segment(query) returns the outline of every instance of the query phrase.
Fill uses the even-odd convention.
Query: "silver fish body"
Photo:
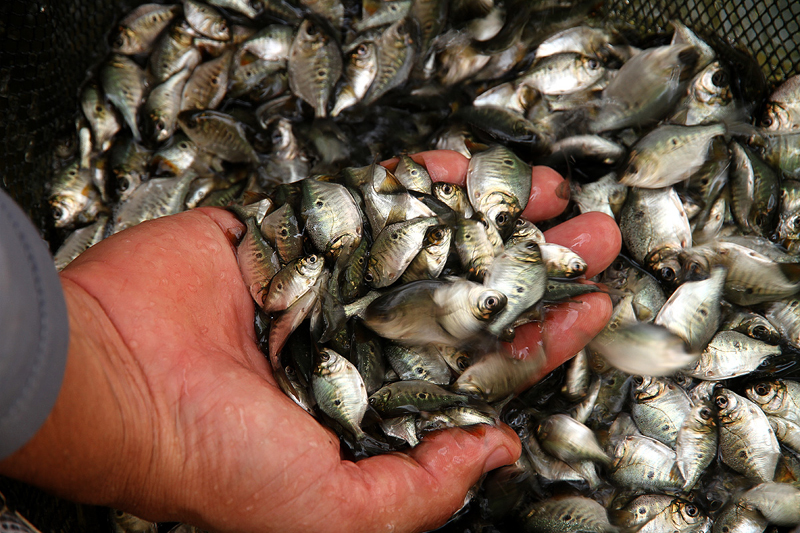
[[[178,115],[178,123],[185,134],[201,148],[216,155],[224,160],[232,162],[248,162],[258,164],[259,158],[246,136],[244,126],[229,115],[214,110],[202,110],[200,111],[184,111]]]
[[[706,280],[682,283],[662,307],[655,319],[654,324],[662,325],[685,340],[692,351],[702,350],[713,337],[719,326],[721,319],[721,309],[720,305],[726,273],[725,268],[717,268],[712,271],[711,277]]]
[[[647,490],[679,490],[682,485],[682,480],[675,463],[676,459],[675,452],[667,446],[656,440],[648,437],[629,436],[623,439],[617,443],[614,449],[614,456],[611,475],[611,479],[620,485]]]
[[[719,427],[720,437],[719,446],[721,459],[728,466],[750,478],[764,482],[772,481],[781,452],[778,442],[766,416],[753,402],[726,389],[721,389],[717,392],[715,401],[719,410]]]
[[[631,253],[635,261],[646,266],[663,281],[673,283],[681,278],[681,267],[676,257],[680,250],[691,245],[691,228],[684,208],[676,192],[671,187],[664,189],[631,189],[628,193],[627,201],[621,212],[620,225],[623,241]]]
[[[320,257],[313,254],[293,260],[290,262],[274,276],[270,284],[269,291],[263,300],[259,302],[263,310],[267,312],[273,312],[285,310],[294,303],[315,285],[324,267],[324,260]]]
[[[506,296],[507,300],[505,307],[494,319],[488,329],[491,333],[498,335],[506,328],[524,311],[536,304],[543,297],[545,290],[545,283],[548,273],[539,246],[535,242],[527,241],[507,249],[493,261],[484,279],[484,286],[497,290]]]
[[[556,414],[548,417],[539,424],[537,431],[538,439],[543,449],[559,459],[569,464],[575,463],[585,460],[595,461],[608,466],[611,461],[607,454],[603,451],[592,430],[567,415],[561,414]]]
[[[377,74],[378,66],[378,52],[376,44],[372,42],[360,43],[350,54],[344,74],[345,81],[338,93],[331,113],[331,117],[337,117],[342,111],[359,103],[366,95]]]
[[[370,251],[365,278],[374,288],[381,288],[390,285],[398,280],[409,265],[422,248],[425,236],[429,229],[437,222],[436,218],[430,217],[426,218],[417,218],[404,222],[400,222],[386,226],[377,237]]]
[[[178,6],[174,5],[144,4],[135,9],[120,21],[116,36],[112,44],[112,50],[121,54],[134,55],[149,52],[157,38],[169,25],[179,11]]]
[[[639,429],[644,435],[654,438],[675,449],[679,432],[691,410],[691,401],[687,393],[672,380],[665,378],[652,378],[647,376],[633,378],[633,402],[631,413]]]
[[[342,57],[338,46],[332,38],[321,31],[307,18],[301,25],[291,46],[288,65],[289,77],[289,82],[293,92],[314,108],[316,118],[326,117],[329,98],[334,85],[341,75],[342,71]]]
[[[532,504],[523,510],[523,531],[530,533],[540,532],[557,533],[579,532],[586,533],[609,533],[616,532],[620,530],[609,522],[607,513],[604,507],[595,501],[581,496],[570,496],[559,498],[553,498]]]
[[[226,51],[217,58],[203,63],[196,67],[185,84],[181,98],[180,111],[188,110],[211,109],[217,108],[225,97],[228,83],[228,76],[232,59],[231,51]]]
[[[54,258],[56,269],[60,271],[64,269],[69,263],[86,250],[104,238],[109,217],[106,215],[101,215],[97,220],[88,226],[73,231],[55,253]]]
[[[196,0],[183,0],[184,14],[186,20],[193,30],[206,37],[219,41],[226,41],[230,39],[231,33],[228,23],[224,17],[214,8]]]
[[[710,404],[703,401],[692,406],[678,433],[676,443],[676,463],[684,481],[683,490],[689,490],[694,487],[699,478],[713,461],[716,456],[718,445],[718,435],[717,422]]]
[[[762,483],[745,492],[741,497],[741,501],[746,505],[750,505],[761,513],[771,523],[776,525],[792,527],[800,525],[800,489],[788,483]]]
[[[341,424],[359,440],[366,436],[360,426],[368,405],[368,399],[364,382],[355,366],[333,350],[322,348],[319,356],[319,360],[312,373],[312,388],[315,400],[323,412]]]
[[[119,110],[137,142],[141,140],[138,124],[137,114],[144,98],[146,87],[146,80],[144,71],[132,60],[120,54],[115,54],[110,58],[101,71],[101,83],[108,100]]]
[[[409,76],[416,56],[414,44],[410,32],[410,23],[405,19],[394,23],[382,33],[380,39],[376,42],[377,48],[377,69],[373,80],[363,100],[364,104],[370,104],[376,101],[389,91],[405,83]]]
[[[763,342],[734,331],[721,331],[714,336],[693,367],[683,370],[686,374],[701,380],[716,381],[732,378],[750,373],[763,363],[768,357],[782,353],[780,347],[769,345]]]
[[[497,145],[475,155],[470,159],[466,179],[467,194],[475,211],[484,214],[489,221],[497,227],[501,234],[510,235],[515,222],[527,205],[531,191],[531,167],[522,161],[506,147]]]
[[[630,186],[656,189],[670,186],[687,179],[700,169],[707,158],[712,141],[725,133],[725,127],[719,123],[706,126],[693,126],[663,125],[644,136],[631,149],[628,165],[620,177],[620,183]]]
[[[182,69],[154,88],[150,93],[142,109],[145,119],[146,130],[150,132],[150,138],[159,143],[164,142],[173,135],[177,126],[177,116],[181,109],[181,104],[184,87],[191,74],[189,69]]]
[[[590,130],[596,133],[644,124],[658,120],[664,116],[681,97],[689,79],[693,74],[699,58],[699,51],[691,44],[676,44],[644,50],[625,63],[618,73],[605,89],[600,103],[598,116],[590,123]]]

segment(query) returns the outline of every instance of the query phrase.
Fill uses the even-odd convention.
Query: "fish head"
[[[782,103],[776,102],[768,102],[761,120],[761,126],[765,129],[772,132],[784,131],[797,129],[800,125],[795,123],[792,119],[789,111],[783,107]]]
[[[645,263],[658,279],[670,286],[676,286],[683,279],[684,271],[679,258],[679,254],[680,250],[670,247],[663,247],[654,251],[645,258]]]

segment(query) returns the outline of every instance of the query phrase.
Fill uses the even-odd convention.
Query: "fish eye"
[[[286,366],[284,369],[285,373],[289,376],[294,376],[295,374],[295,373],[294,369],[290,366]]]
[[[330,360],[331,358],[330,354],[327,352],[324,351],[320,353],[320,359],[324,362],[326,362]]]
[[[767,327],[763,325],[756,325],[752,331],[753,336],[757,339],[763,341],[769,337],[769,331]]]
[[[645,379],[641,376],[634,376],[632,379],[634,385],[639,386],[643,384],[644,380]]]
[[[368,47],[364,44],[360,44],[355,50],[357,55],[359,56],[363,56],[367,55],[368,51]]]
[[[377,401],[377,398],[375,397],[370,397],[368,400],[368,401],[371,405],[375,405]]]
[[[436,241],[440,241],[445,238],[444,237],[444,231],[440,228],[435,230],[432,234],[432,238]]]
[[[364,276],[365,281],[370,282],[372,282],[374,279],[374,275],[368,272]]]
[[[711,418],[712,414],[711,410],[707,407],[703,407],[699,412],[700,417],[705,420],[709,420]]]
[[[588,68],[592,70],[596,70],[600,67],[600,63],[597,59],[591,58],[590,58],[587,63]]]
[[[665,267],[660,270],[659,274],[664,281],[671,282],[676,279],[676,274],[673,268],[669,267]]]
[[[765,383],[762,383],[757,385],[754,389],[756,393],[760,396],[764,396],[769,394],[771,390],[771,388],[769,384]]]
[[[767,220],[766,216],[762,213],[758,213],[760,214],[757,214],[754,220],[755,224],[758,226],[764,226]]]
[[[506,213],[501,213],[496,216],[495,221],[499,227],[503,227],[509,223],[510,219],[509,215]]]
[[[186,121],[186,125],[191,129],[193,129],[197,127],[197,120],[193,117]]]
[[[453,193],[453,187],[452,185],[448,183],[449,184],[445,184],[441,187],[441,191],[446,195],[449,195]]]
[[[469,358],[466,356],[462,356],[457,359],[456,366],[457,366],[459,370],[463,371],[469,366],[470,362]]]
[[[612,263],[612,269],[616,270],[620,270],[624,269],[625,265],[624,264],[621,260],[617,260]]]
[[[313,36],[317,35],[318,31],[317,30],[313,25],[309,25],[307,29],[306,30],[306,34],[309,36]]]
[[[794,230],[800,230],[800,217],[794,217],[792,220],[791,225]]]
[[[773,119],[769,115],[765,115],[762,120],[762,124],[766,127],[770,127],[773,123]]]
[[[686,514],[690,517],[694,517],[698,515],[699,514],[699,510],[695,505],[691,504],[687,504],[685,507]]]
[[[720,408],[726,408],[728,405],[728,401],[727,397],[723,396],[718,396],[715,401],[716,405]]]
[[[577,259],[573,259],[569,264],[569,269],[574,272],[579,271],[583,269],[583,266],[582,262]]]
[[[118,188],[120,192],[121,190],[122,192],[127,191],[130,186],[130,183],[128,177],[124,177],[119,180]]]
[[[178,147],[183,150],[187,150],[189,147],[188,143],[184,141],[183,141],[178,144]]]
[[[317,256],[312,254],[308,258],[308,262],[312,264],[316,263],[317,259]]]
[[[161,131],[166,129],[166,125],[163,119],[159,119],[155,122],[154,126],[157,131]]]
[[[497,306],[497,305],[499,301],[496,297],[490,297],[486,299],[485,304],[487,308],[491,310],[492,309]]]
[[[52,211],[54,216],[56,220],[59,220],[63,218],[65,214],[64,210],[61,207],[55,206]]]
[[[720,70],[715,72],[712,76],[712,83],[717,87],[724,87],[728,85],[728,77],[726,71]]]

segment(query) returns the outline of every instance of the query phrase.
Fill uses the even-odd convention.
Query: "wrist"
[[[94,504],[109,505],[124,501],[128,493],[142,488],[149,462],[145,436],[152,440],[153,432],[146,427],[150,420],[148,408],[150,401],[145,382],[130,353],[99,302],[77,284],[62,275],[61,279],[69,315],[70,338],[65,376],[56,404],[42,427],[26,445],[0,463],[0,473],[37,486],[71,500]]]

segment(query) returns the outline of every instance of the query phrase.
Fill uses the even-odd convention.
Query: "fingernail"
[[[504,446],[500,446],[490,453],[484,465],[484,473],[504,465],[511,464],[514,460],[510,451]]]

